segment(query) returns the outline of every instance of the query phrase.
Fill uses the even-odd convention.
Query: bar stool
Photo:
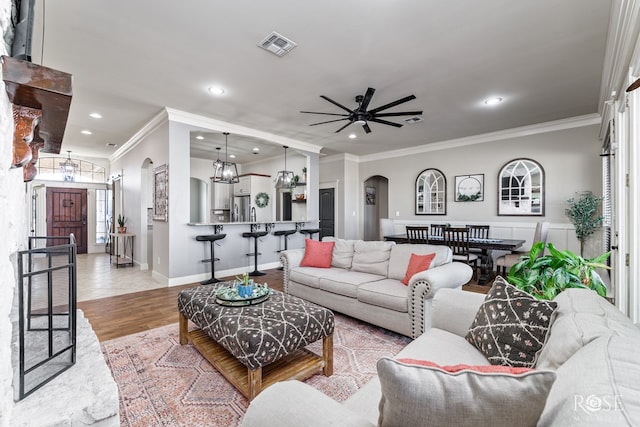
[[[262,255],[258,251],[258,239],[268,234],[268,231],[259,231],[255,230],[257,231],[245,232],[242,233],[242,237],[247,238],[254,238],[254,252],[245,254],[248,256],[254,256],[254,271],[249,273],[249,276],[261,276],[266,274],[266,273],[259,271],[257,267],[258,265],[258,255]]]
[[[302,234],[308,235],[310,239],[314,240],[313,239],[313,234],[320,233],[320,229],[318,228],[315,228],[311,229],[301,229],[300,232]]]
[[[196,236],[196,240],[199,241],[210,242],[210,248],[211,258],[202,260],[202,262],[211,262],[211,278],[200,283],[204,285],[221,282],[215,278],[215,261],[219,261],[219,258],[215,258],[214,252],[215,242],[219,240],[226,238],[226,234],[214,234],[212,235],[200,235]]]
[[[274,232],[273,235],[278,236],[284,236],[284,249],[276,250],[278,251],[275,251],[279,253],[288,249],[288,236],[296,233],[296,229],[290,229],[288,230],[279,230]],[[283,266],[279,267],[278,266],[278,270],[283,270]]]

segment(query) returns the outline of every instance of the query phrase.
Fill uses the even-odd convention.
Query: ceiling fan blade
[[[335,105],[344,110],[350,113],[353,113],[353,110],[351,110],[335,101],[323,95],[320,95],[320,97]]]
[[[397,127],[401,127],[404,125],[396,123],[380,119],[374,118],[373,118],[368,121],[370,121],[388,125],[391,126]]]
[[[318,114],[325,115],[340,116],[344,117],[348,117],[350,115],[346,114],[330,113],[318,112],[304,111],[300,111],[300,113]]]
[[[371,131],[371,130],[369,126],[366,123],[362,126],[363,128],[367,134],[372,132]]]
[[[635,90],[639,88],[640,86],[640,79],[638,79],[629,86],[626,90],[626,92],[630,92]]]
[[[416,99],[415,95],[411,95],[404,98],[395,101],[376,108],[369,111],[367,112],[372,113],[372,114],[395,106],[409,101],[415,99]]]
[[[375,89],[373,88],[368,88],[359,107],[360,112],[361,111],[366,111],[374,93],[375,93]]]
[[[348,118],[341,118],[343,119],[339,119],[327,121],[311,124],[309,125],[312,126],[323,124],[335,122],[339,121],[348,120]]]
[[[350,121],[349,122],[336,131],[335,133],[337,133],[341,131],[354,122]]]
[[[399,112],[385,113],[375,114],[375,117],[390,117],[394,116],[413,115],[422,115],[423,111],[411,111],[407,112]]]

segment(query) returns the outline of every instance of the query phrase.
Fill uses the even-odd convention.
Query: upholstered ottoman
[[[276,382],[291,379],[305,379],[320,370],[329,377],[333,370],[333,344],[334,316],[330,310],[293,296],[274,291],[268,300],[255,305],[239,306],[224,306],[216,302],[216,292],[220,287],[231,285],[223,282],[218,284],[201,286],[181,291],[178,297],[178,304],[180,323],[180,342],[183,346],[190,341],[211,364],[246,397],[251,400],[266,387]],[[319,356],[303,347],[321,339],[323,340],[323,355]],[[195,324],[198,329],[188,331],[188,320]]]

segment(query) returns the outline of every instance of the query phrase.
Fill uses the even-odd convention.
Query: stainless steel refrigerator
[[[251,195],[244,195],[242,196],[233,196],[232,219],[233,222],[247,222],[251,220]]]

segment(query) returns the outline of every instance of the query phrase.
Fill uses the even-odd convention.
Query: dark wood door
[[[69,236],[69,234],[74,234],[77,245],[77,254],[87,253],[87,189],[63,188],[55,188],[49,187],[46,192],[47,214],[46,218],[47,226],[47,236]],[[48,246],[60,244],[65,244],[66,242],[56,239],[49,239]]]
[[[335,203],[334,196],[334,189],[319,189],[319,221],[320,233],[319,240],[326,236],[334,236],[335,234],[334,228],[335,220],[334,207]]]

